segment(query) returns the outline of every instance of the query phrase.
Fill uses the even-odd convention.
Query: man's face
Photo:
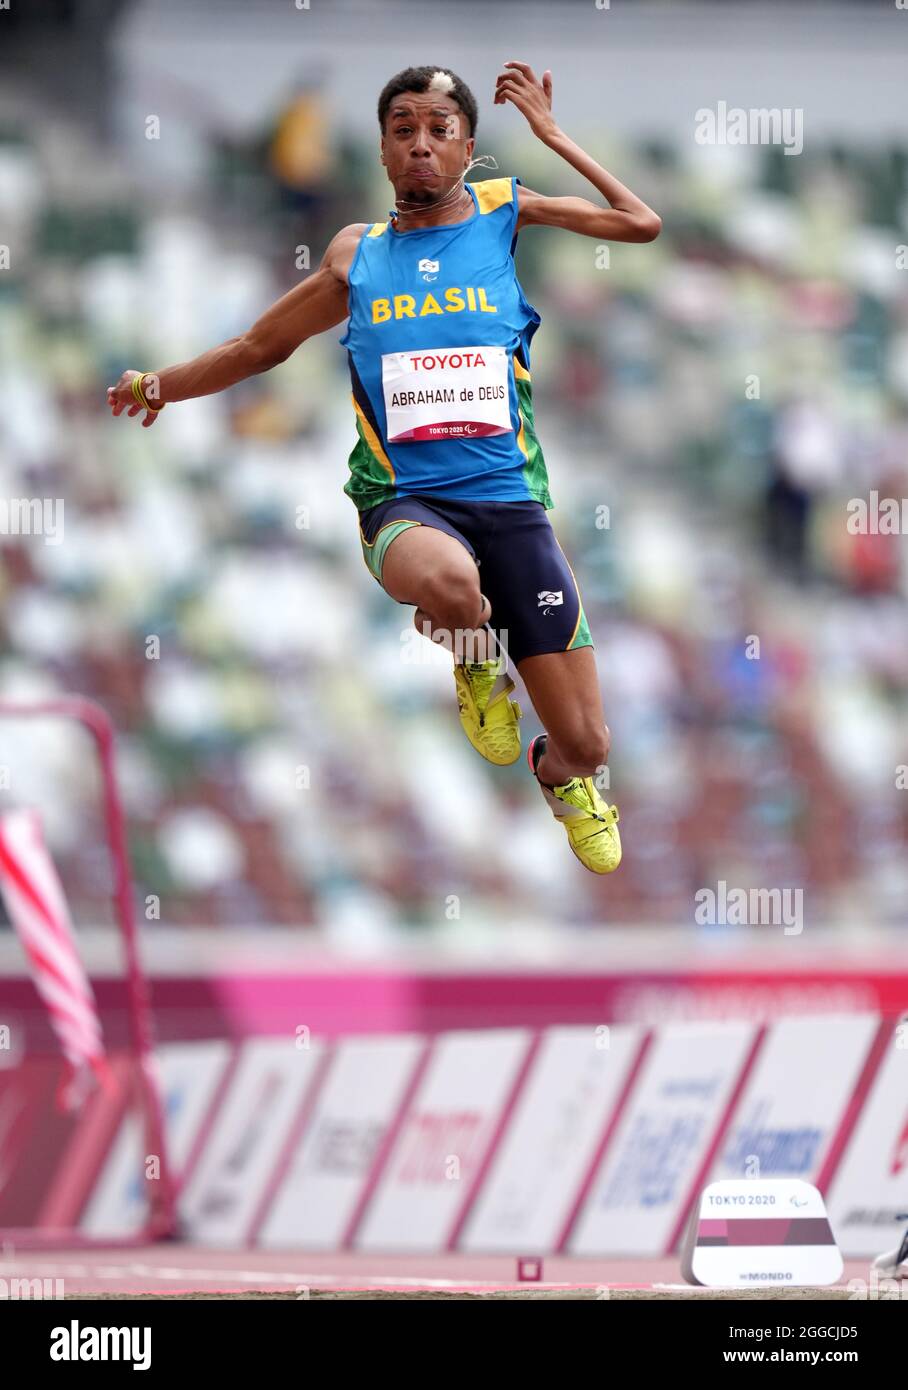
[[[418,93],[406,92],[393,99],[388,111],[381,143],[381,157],[397,195],[414,202],[432,203],[452,188],[458,176],[465,171],[472,157],[475,140],[467,138],[469,125],[458,105],[452,98],[436,92]]]

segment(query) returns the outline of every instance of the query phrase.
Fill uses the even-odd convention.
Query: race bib
[[[382,355],[382,374],[388,442],[398,443],[437,439],[489,436],[512,432],[508,386],[508,353],[503,347],[467,347],[458,349],[410,350]]]

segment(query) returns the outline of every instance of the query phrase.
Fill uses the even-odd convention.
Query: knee
[[[430,615],[434,625],[446,628],[452,631],[472,629],[488,618],[484,616],[489,605],[480,592],[478,574],[458,568],[450,570],[439,569],[427,581],[421,596],[420,607]]]
[[[610,731],[603,723],[589,727],[579,726],[568,731],[558,739],[558,751],[561,756],[570,766],[574,775],[583,777],[594,776],[600,768],[607,763],[610,747]]]

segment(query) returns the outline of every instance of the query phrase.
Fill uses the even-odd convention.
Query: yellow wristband
[[[163,408],[163,404],[157,406],[153,405],[148,401],[142,388],[142,383],[145,375],[151,374],[141,372],[133,378],[131,385],[133,395],[137,402],[146,410],[156,413]]]

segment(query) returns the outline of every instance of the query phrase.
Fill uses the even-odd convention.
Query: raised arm
[[[348,315],[347,273],[360,238],[367,224],[352,224],[339,231],[329,245],[317,270],[270,307],[245,333],[218,346],[185,363],[142,374],[130,369],[106,392],[113,415],[119,416],[125,408],[130,417],[144,411],[143,427],[151,425],[165,404],[219,392],[249,377],[266,371],[286,359],[302,342],[342,322]],[[152,408],[145,410],[134,392],[133,381],[138,376],[141,394]]]
[[[661,229],[661,218],[640,199],[609,173],[559,128],[551,113],[552,80],[550,71],[546,71],[540,83],[529,64],[511,61],[505,64],[505,70],[497,79],[495,104],[511,101],[525,116],[536,137],[568,162],[599,191],[610,205],[606,208],[585,198],[573,196],[548,197],[521,186],[518,190],[519,205],[517,229],[532,225],[554,226],[599,239],[632,242],[653,241]]]

